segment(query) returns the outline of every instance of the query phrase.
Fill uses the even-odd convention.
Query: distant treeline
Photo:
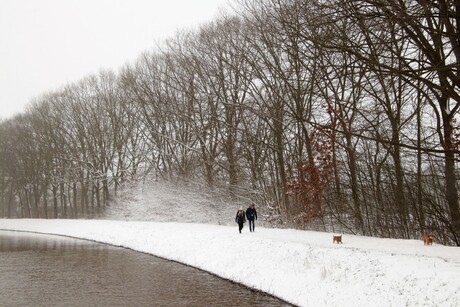
[[[458,182],[460,82],[460,8],[457,1],[366,1],[242,0],[234,10],[195,30],[183,31],[116,71],[104,71],[34,99],[25,113],[0,121],[0,207],[4,217],[39,217],[46,218],[77,217],[92,208],[103,207],[124,183],[152,176],[166,180],[192,181],[210,188],[223,188],[234,197],[249,197],[270,209],[272,219],[305,227],[386,237],[411,238],[432,231],[438,242],[460,245],[460,215],[458,195]]]

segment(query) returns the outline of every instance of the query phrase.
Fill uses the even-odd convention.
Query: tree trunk
[[[445,150],[446,148],[445,157],[445,169],[446,191],[446,199],[448,204],[454,238],[455,243],[460,247],[460,213],[458,201],[458,193],[456,185],[455,162],[455,154],[453,150],[454,147],[452,139],[453,135],[452,136],[453,129],[451,120],[445,120],[444,123],[444,130]]]
[[[58,217],[58,187],[57,185],[53,185],[52,194],[53,192],[53,208],[54,218],[57,219]]]

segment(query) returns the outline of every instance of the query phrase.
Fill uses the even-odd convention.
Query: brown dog
[[[432,234],[430,233],[426,234],[423,237],[424,245],[432,245],[433,241]]]
[[[342,244],[342,235],[338,236],[333,236],[333,243]]]

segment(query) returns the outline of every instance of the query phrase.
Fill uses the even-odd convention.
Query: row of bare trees
[[[3,216],[46,217],[73,216],[103,206],[122,183],[149,175],[168,180],[192,180],[210,187],[226,187],[230,196],[255,195],[271,210],[271,219],[299,223],[305,227],[389,237],[416,237],[425,232],[434,232],[441,242],[460,245],[460,212],[458,203],[457,166],[459,150],[458,109],[460,105],[460,5],[455,1],[355,1],[248,0],[240,2],[233,15],[225,16],[194,31],[180,33],[116,72],[103,72],[36,99],[25,113],[0,123],[0,198]]]

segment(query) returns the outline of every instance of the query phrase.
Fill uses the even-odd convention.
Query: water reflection
[[[35,234],[0,231],[0,306],[211,306],[290,306],[280,300],[216,277],[205,272],[155,257],[121,248],[75,239]]]

